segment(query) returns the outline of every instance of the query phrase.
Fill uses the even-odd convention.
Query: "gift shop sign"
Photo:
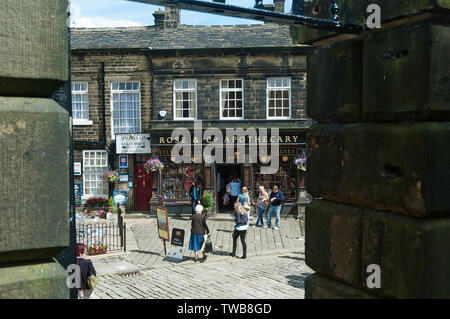
[[[116,134],[116,154],[146,154],[151,153],[150,140],[150,134]]]

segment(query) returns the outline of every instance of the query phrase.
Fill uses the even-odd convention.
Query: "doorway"
[[[242,165],[238,164],[219,164],[216,166],[217,184],[217,202],[220,213],[227,212],[233,212],[233,207],[231,203],[225,207],[223,198],[226,193],[226,186],[236,175],[240,179],[242,184]]]
[[[136,200],[135,209],[137,211],[150,211],[150,200],[152,196],[152,174],[147,172],[143,164],[135,164],[135,196]]]

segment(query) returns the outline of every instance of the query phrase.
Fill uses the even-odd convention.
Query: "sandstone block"
[[[18,0],[3,0],[0,12],[0,19],[2,26],[0,33],[0,95],[33,96],[48,97],[68,79],[68,21],[68,0],[44,0],[40,1]]]
[[[354,122],[361,121],[362,97],[362,40],[351,40],[331,44],[317,48],[312,51],[308,54],[308,70],[314,70],[308,73],[307,84],[307,115],[319,122]]]
[[[0,263],[52,258],[69,244],[69,199],[70,195],[69,174],[69,141],[70,125],[68,112],[51,99],[26,98],[14,98],[0,97],[0,244]]]
[[[365,275],[361,284],[365,285],[369,273],[366,272],[368,265],[375,264],[380,266],[380,288],[370,289],[380,295],[398,298],[450,298],[450,247],[448,243],[450,239],[450,218],[422,219],[394,214],[368,210],[364,213],[363,222],[363,248],[362,271]]]
[[[369,120],[379,120],[383,121],[400,120],[433,120],[440,121],[450,119],[450,60],[447,55],[450,50],[450,26],[427,22],[390,29],[385,32],[373,34],[364,41],[363,107],[364,119]]]
[[[361,257],[362,245],[361,241],[362,235],[362,209],[354,206],[345,205],[322,200],[315,200],[306,207],[306,217],[305,224],[306,228],[305,237],[305,248],[306,262],[309,267],[321,274],[352,285],[356,286],[360,285],[361,279]]]
[[[378,299],[379,297],[370,294],[362,290],[344,284],[338,281],[330,279],[324,276],[318,274],[314,274],[309,276],[305,279],[305,299]]]
[[[313,125],[308,134],[308,169],[306,175],[307,192],[315,196],[330,200],[421,217],[444,216],[450,213],[450,198],[447,193],[450,188],[450,171],[447,166],[450,161],[450,150],[447,146],[450,135],[450,122],[426,122],[408,123],[398,124],[382,124],[374,123]]]

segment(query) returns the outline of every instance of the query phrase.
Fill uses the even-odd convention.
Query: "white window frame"
[[[289,77],[270,77],[272,78],[267,78],[266,85],[266,119],[291,119],[292,109],[292,85],[291,78]],[[288,91],[289,93],[289,116],[269,116],[269,92],[274,90],[275,91]],[[272,87],[269,86],[269,81],[271,80],[288,80],[289,87],[277,87],[276,86]]]
[[[174,79],[173,82],[173,120],[179,121],[183,121],[196,120],[198,115],[197,99],[198,99],[197,83],[196,79],[187,78],[185,79]],[[176,101],[177,103],[176,97],[176,93],[178,92],[195,92],[195,117],[191,117],[187,118],[182,117],[180,118],[176,116]],[[195,85],[195,89],[176,89],[176,85],[177,81],[193,81]]]
[[[139,107],[139,130],[136,134],[140,134],[142,130],[142,111],[141,90],[141,82],[139,81],[112,81],[110,84],[111,93],[110,96],[111,128],[111,136],[112,140],[115,140],[114,126],[113,105],[114,107],[113,98],[113,94],[130,93],[137,93],[138,95]],[[134,89],[128,90],[127,89],[121,90],[119,89],[113,90],[113,84],[116,84],[115,83],[119,84],[124,83],[137,83],[139,87],[137,90],[132,90]],[[120,134],[129,134],[127,133],[117,133]]]
[[[91,197],[99,197],[108,198],[108,194],[87,194],[86,191],[86,181],[85,174],[86,168],[97,167],[104,167],[105,169],[105,174],[108,170],[108,155],[106,150],[83,150],[83,158],[82,162],[83,166],[83,176],[82,174],[83,182],[83,191],[82,200],[86,200],[90,198]],[[94,165],[86,164],[85,161],[86,157],[86,153],[97,153],[95,152],[100,152],[105,154],[106,158],[106,165]],[[105,190],[105,183],[104,181],[103,190]]]
[[[219,80],[219,101],[220,119],[223,120],[243,120],[244,118],[244,81],[242,78],[238,78],[232,79],[234,78],[229,78],[227,79],[223,79]],[[242,92],[242,101],[241,99],[242,107],[242,116],[240,117],[223,117],[223,113],[222,102],[223,102],[222,95],[223,92]],[[222,81],[236,81],[239,80],[243,83],[241,88],[222,88]]]
[[[87,95],[88,100],[87,101],[87,106],[88,118],[86,119],[77,119],[73,118],[73,107],[72,110],[72,121],[73,125],[81,126],[92,125],[93,123],[89,118],[89,85],[87,81],[73,81],[71,84],[71,92],[72,102],[73,100],[73,96],[74,94],[81,95]],[[73,89],[73,85],[76,84],[85,84],[86,86],[86,90],[74,91]]]

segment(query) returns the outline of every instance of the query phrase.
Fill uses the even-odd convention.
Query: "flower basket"
[[[105,198],[97,197],[91,197],[87,199],[86,204],[89,207],[103,207],[105,205],[106,201],[106,199]]]
[[[305,157],[303,158],[299,158],[295,160],[295,164],[296,164],[298,169],[303,171],[306,172],[306,168],[307,158]]]
[[[153,172],[161,170],[164,168],[164,164],[158,159],[150,158],[146,163],[145,165],[144,165],[148,173],[149,172]]]
[[[108,171],[108,172],[102,175],[102,179],[104,182],[115,183],[118,179],[119,181],[119,174],[115,171]]]
[[[94,244],[93,246],[89,246],[87,250],[88,251],[88,255],[94,255],[105,254],[107,251],[107,245],[99,244]]]

